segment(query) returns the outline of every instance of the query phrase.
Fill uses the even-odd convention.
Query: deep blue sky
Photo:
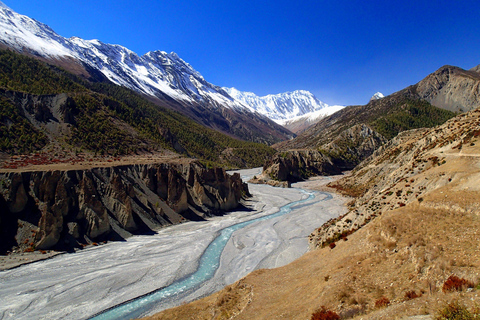
[[[364,1],[330,0],[326,1],[242,0],[216,1],[212,0],[192,1],[172,0],[164,1],[124,0],[40,0],[2,0],[12,9],[47,24],[64,37],[77,36],[86,39],[98,39],[104,42],[123,45],[141,55],[152,50],[174,51],[204,76],[207,81],[220,86],[233,86],[242,91],[250,91],[260,95],[272,94],[302,89],[311,91],[321,100],[329,104],[365,104],[376,91],[389,94],[415,83],[446,63],[467,69],[480,64],[480,1],[408,1]]]

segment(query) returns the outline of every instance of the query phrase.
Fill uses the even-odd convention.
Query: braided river
[[[273,188],[269,186],[248,184],[253,197],[245,202],[245,209],[201,222],[189,222],[163,229],[154,235],[133,237],[124,242],[113,242],[71,254],[63,254],[50,259],[0,272],[0,319],[129,319],[147,315],[197,299],[215,292],[245,276],[256,269],[280,267],[298,258],[308,250],[307,236],[323,223],[345,212],[344,199],[330,193],[308,190],[308,182],[301,182],[288,189]],[[244,181],[259,173],[261,169],[239,170]]]

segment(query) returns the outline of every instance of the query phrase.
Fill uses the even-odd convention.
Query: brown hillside
[[[478,285],[480,278],[480,148],[480,109],[457,117],[436,128],[406,132],[375,153],[348,177],[334,184],[337,189],[361,195],[352,205],[350,213],[342,219],[318,230],[312,237],[312,244],[319,248],[286,266],[271,270],[258,270],[236,283],[213,295],[192,303],[162,312],[149,319],[309,319],[314,311],[323,306],[338,313],[344,319],[400,319],[416,315],[430,315],[421,319],[432,319],[445,304],[455,300],[473,310],[480,300]],[[331,246],[321,247],[330,236],[352,229],[360,229]]]

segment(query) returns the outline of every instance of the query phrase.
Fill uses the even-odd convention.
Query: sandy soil
[[[37,251],[35,252],[12,253],[6,256],[0,255],[0,271],[8,270],[27,264],[47,259],[51,258],[57,255],[62,254],[62,252],[52,251],[44,251],[44,253]]]

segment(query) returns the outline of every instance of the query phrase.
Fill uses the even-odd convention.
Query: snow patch
[[[305,122],[309,124],[312,124],[319,121],[319,120],[332,114],[344,108],[346,106],[335,105],[333,106],[328,106],[322,109],[318,110],[299,116],[288,119],[276,121],[279,124],[283,126],[296,122]]]
[[[381,99],[385,97],[381,92],[376,92],[371,98],[370,100],[376,100]]]

